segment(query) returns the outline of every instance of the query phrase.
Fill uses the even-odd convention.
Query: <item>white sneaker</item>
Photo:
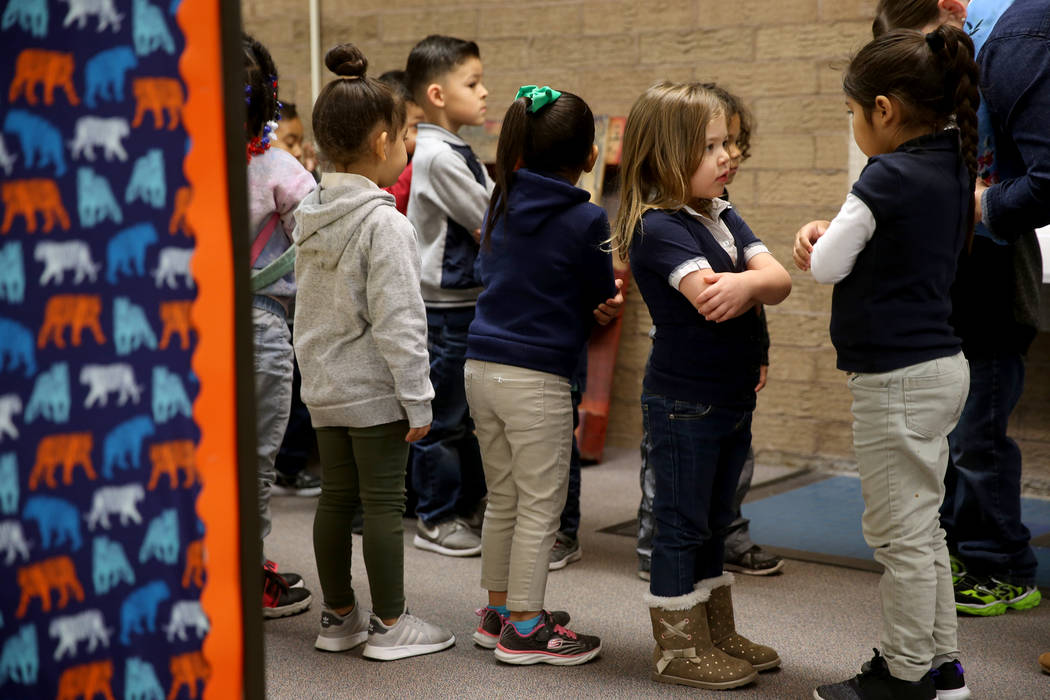
[[[436,652],[452,646],[455,642],[455,636],[450,632],[406,612],[401,615],[393,626],[388,627],[374,615],[372,615],[367,637],[367,642],[362,652],[363,657],[378,660],[393,660]]]
[[[342,616],[327,606],[323,607],[320,624],[321,629],[315,641],[315,648],[326,651],[339,652],[348,650],[365,642],[368,636],[369,624],[369,615],[358,601],[353,610]]]
[[[475,533],[466,522],[458,518],[454,518],[428,527],[421,519],[417,522],[417,532],[412,543],[418,548],[449,556],[461,557],[476,556],[481,553],[482,545],[480,536]]]

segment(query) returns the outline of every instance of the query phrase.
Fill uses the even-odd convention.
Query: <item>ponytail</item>
[[[497,149],[497,160],[494,178],[495,186],[491,196],[489,209],[484,228],[485,240],[488,241],[488,235],[498,219],[505,214],[507,206],[507,194],[510,190],[515,172],[522,158],[528,124],[528,100],[524,96],[514,100],[505,115],[501,126]]]

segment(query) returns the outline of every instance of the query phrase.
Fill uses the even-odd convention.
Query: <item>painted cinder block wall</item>
[[[351,40],[367,54],[372,76],[403,65],[411,46],[428,33],[445,33],[476,40],[482,49],[491,118],[500,117],[521,83],[548,84],[583,95],[595,112],[623,116],[642,89],[657,79],[718,81],[744,97],[757,118],[752,154],[731,188],[733,203],[794,277],[794,289],[786,303],[768,310],[772,347],[769,386],[761,393],[754,423],[754,441],[760,462],[851,468],[850,397],[828,336],[830,288],[817,285],[790,265],[790,244],[799,225],[813,218],[831,218],[848,191],[849,129],[841,92],[840,71],[850,53],[869,39],[874,0],[663,0],[555,0],[540,2],[429,0],[321,0],[322,47]],[[241,0],[245,26],[271,49],[281,74],[282,96],[296,101],[309,116],[310,95],[308,0]],[[1024,453],[1027,485],[1050,491],[1050,337],[1041,333],[1029,357],[1027,388],[1012,425]],[[629,297],[611,407],[609,445],[635,447],[640,437],[639,397],[651,321],[638,294]]]

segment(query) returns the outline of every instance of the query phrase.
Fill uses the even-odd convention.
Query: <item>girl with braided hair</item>
[[[295,277],[290,268],[281,272],[281,261],[290,259],[283,255],[289,248],[295,223],[293,214],[299,203],[315,186],[314,179],[293,156],[282,150],[270,147],[275,137],[273,123],[280,118],[277,94],[277,70],[268,50],[250,35],[244,35],[242,43],[246,112],[245,130],[249,211],[249,228],[251,232],[252,304],[257,433],[258,500],[262,539],[271,532],[270,491],[275,478],[275,462],[287,425],[290,411],[293,373],[293,351],[287,317],[296,295]],[[302,576],[290,573],[278,574],[276,565],[263,554],[263,615],[267,619],[305,612],[311,602],[311,594],[303,587]]]
[[[960,257],[972,238],[975,214],[978,78],[971,39],[959,28],[943,25],[926,34],[912,30],[891,30],[868,44],[850,61],[843,82],[855,140],[869,160],[834,221],[812,221],[797,233],[793,252],[796,265],[822,283],[834,283],[830,333],[853,396],[854,446],[866,509],[861,523],[866,540],[885,569],[880,586],[882,609],[881,651],[855,678],[815,690],[817,700],[928,699],[938,697],[937,675],[948,666],[959,676],[943,697],[969,698],[959,665],[954,592],[945,535],[939,521],[948,457],[948,435],[959,419],[969,390],[969,368],[950,320],[952,287]]]

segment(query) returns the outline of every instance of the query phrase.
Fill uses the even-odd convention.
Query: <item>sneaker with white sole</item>
[[[455,636],[449,631],[427,622],[405,611],[392,626],[388,627],[374,615],[371,616],[366,643],[362,653],[363,657],[376,660],[388,661],[437,652],[450,647],[455,643]]]
[[[495,649],[499,641],[503,626],[507,623],[508,617],[502,615],[491,607],[486,606],[475,610],[475,614],[481,618],[472,638],[477,645],[487,649]],[[566,611],[553,611],[549,614],[555,623],[564,627],[568,625],[571,619],[570,614]]]
[[[542,619],[528,635],[520,635],[513,624],[504,624],[494,655],[500,662],[517,665],[527,665],[541,663],[556,665],[578,665],[591,660],[601,653],[601,643],[598,637],[576,633],[555,622],[551,613],[544,610],[541,614]]]
[[[271,488],[271,495],[282,496],[315,497],[321,495],[321,479],[303,470],[292,476],[288,476],[278,471]]]
[[[968,700],[971,696],[971,692],[966,686],[963,667],[957,660],[951,660],[943,663],[929,672],[934,682],[938,700]]]
[[[555,541],[549,555],[549,571],[559,570],[571,563],[578,561],[582,558],[582,549],[578,538],[572,538],[566,535],[561,532],[557,532]]]
[[[353,609],[345,615],[340,615],[327,606],[323,607],[320,623],[320,630],[315,641],[315,648],[325,651],[338,652],[346,651],[367,641],[370,619],[370,615],[358,602]]]
[[[432,525],[428,525],[421,520],[417,524],[417,532],[412,543],[418,548],[449,556],[461,557],[476,556],[480,554],[482,547],[481,538],[462,519],[454,518]]]
[[[284,577],[274,570],[263,568],[263,589],[262,612],[264,618],[270,619],[288,616],[302,613],[308,609],[312,600],[312,594],[304,587],[290,587]]]

